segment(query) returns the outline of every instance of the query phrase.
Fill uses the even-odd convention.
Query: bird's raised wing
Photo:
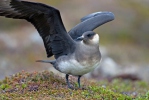
[[[92,31],[96,28],[103,24],[108,22],[114,20],[114,14],[110,12],[95,12],[97,13],[93,13],[86,16],[81,19],[81,23],[78,24],[68,32],[73,39],[77,39],[78,37],[82,36],[83,33],[87,31]]]
[[[69,54],[67,53],[73,52],[73,51],[75,47],[75,43],[66,31],[61,18],[59,10],[50,6],[45,5],[45,4],[29,2],[25,1],[15,0],[0,0],[0,16],[4,16],[9,18],[20,19],[25,19],[33,24],[38,31],[43,40],[45,48],[46,48],[47,56],[47,57],[51,57],[53,54],[57,58],[62,55]]]

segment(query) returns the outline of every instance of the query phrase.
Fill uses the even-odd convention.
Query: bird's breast
[[[82,62],[78,62],[78,61],[74,59],[70,59],[68,60],[67,60],[59,62],[58,66],[60,71],[63,73],[68,74],[79,76],[77,75],[83,75],[91,71],[97,67],[98,65],[99,67],[100,61],[96,61],[95,63],[90,63],[86,61]]]

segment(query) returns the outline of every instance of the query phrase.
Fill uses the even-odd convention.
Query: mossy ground
[[[82,88],[80,89],[77,88],[77,83],[75,78],[74,77],[70,77],[71,85],[72,83],[75,88],[74,90],[68,89],[66,84],[65,82],[65,78],[58,76],[51,72],[45,71],[41,73],[36,72],[32,73],[28,73],[23,71],[21,72],[16,74],[10,77],[6,77],[5,79],[0,82],[0,100],[50,100],[55,100],[59,99],[66,100],[82,100],[86,99],[91,100],[137,100],[149,100],[149,90],[148,92],[149,87],[147,83],[141,81],[137,81],[133,82],[128,80],[124,80],[116,79],[110,82],[106,81],[95,82],[91,82],[82,78],[81,80],[82,84]]]

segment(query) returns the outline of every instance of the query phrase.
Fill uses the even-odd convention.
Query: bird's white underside
[[[58,68],[59,66],[59,68],[62,73],[65,73],[78,76],[79,75],[83,75],[93,70],[98,66],[100,65],[100,61],[96,62],[98,63],[92,64],[91,64],[87,62],[83,62],[83,65],[74,59],[71,59],[71,60],[60,62]]]

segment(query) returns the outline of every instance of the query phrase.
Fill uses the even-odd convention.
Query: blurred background
[[[29,0],[34,1],[45,3],[54,7],[60,10],[64,25],[68,31],[73,27],[80,22],[80,18],[86,15],[94,12],[103,11],[109,11],[115,13],[115,20],[101,26],[94,31],[100,35],[100,47],[102,54],[103,58],[102,62],[101,67],[99,67],[94,71],[84,76],[88,78],[93,78],[97,80],[108,78],[114,78],[119,77],[135,79],[139,79],[149,81],[149,5],[149,0],[116,0],[60,0]],[[37,63],[36,60],[43,59],[47,59],[45,50],[41,39],[35,28],[31,24],[24,20],[17,20],[0,17],[0,79],[4,79],[4,77],[12,75],[23,70],[30,72],[48,70],[52,70],[56,73],[61,74],[51,67],[50,64],[45,64]]]

